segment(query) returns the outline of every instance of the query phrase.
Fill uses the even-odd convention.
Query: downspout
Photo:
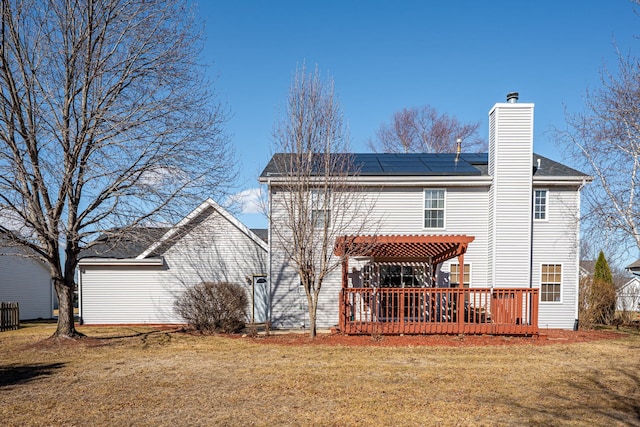
[[[530,221],[530,260],[529,283],[529,289],[533,289],[533,251],[534,247],[533,243],[534,237],[534,225],[535,203],[535,190],[533,184],[533,177],[534,173],[532,170],[532,178],[531,187],[532,191],[530,196],[531,198]],[[529,299],[529,303],[528,316],[529,318],[527,323],[532,324],[533,298],[532,293],[530,293]],[[539,158],[536,170],[540,168],[540,160]]]
[[[79,319],[79,325],[83,325],[83,303],[82,282],[82,267],[78,267],[77,272],[78,270],[78,297]]]
[[[586,180],[587,179],[583,178],[582,182],[578,189],[577,194],[578,199],[577,202],[577,207],[578,215],[576,231],[576,242],[578,245],[576,249],[576,270],[575,274],[576,282],[576,289],[575,293],[576,297],[574,307],[574,325],[573,330],[577,332],[579,325],[579,303],[580,279],[579,275],[580,256],[579,244],[580,238],[580,226],[581,204],[581,192],[586,184]]]
[[[535,209],[535,190],[533,184],[533,176],[537,170],[541,169],[541,161],[539,157],[537,160],[537,164],[532,175],[532,184],[531,203],[530,226],[530,279],[529,277],[530,285],[530,289],[533,288],[533,246],[534,219]],[[547,192],[547,197],[546,204],[548,207],[548,198],[549,194]]]
[[[272,270],[272,220],[271,222],[272,214],[272,193],[271,180],[269,177],[267,180],[268,195],[269,199],[268,204],[268,291],[268,303],[266,320],[270,326],[272,322],[272,295],[273,291],[272,286],[272,277],[273,279]]]

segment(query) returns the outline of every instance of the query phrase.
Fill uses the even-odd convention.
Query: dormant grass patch
[[[325,425],[330,426],[369,425],[640,425],[640,336],[636,333],[621,334],[619,338],[581,343],[560,342],[542,346],[531,345],[447,347],[437,346],[393,347],[325,345],[282,345],[259,339],[188,335],[176,330],[145,327],[79,328],[91,339],[42,341],[53,333],[54,325],[30,325],[19,330],[0,333],[0,418],[2,426],[47,425],[233,425]]]

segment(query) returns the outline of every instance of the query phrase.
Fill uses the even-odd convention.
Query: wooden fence
[[[526,288],[509,289],[413,288],[349,288],[341,290],[339,329],[348,334],[483,334],[538,335],[538,290]]]
[[[17,302],[13,303],[9,302],[2,302],[0,305],[0,331],[13,330],[18,329],[20,325],[19,305]]]

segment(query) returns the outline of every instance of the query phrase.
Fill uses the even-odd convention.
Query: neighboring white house
[[[620,311],[640,311],[640,280],[637,276],[632,278],[617,290],[616,309]]]
[[[533,153],[533,128],[534,104],[509,102],[496,104],[489,113],[489,153],[433,154],[351,154],[358,171],[350,177],[356,197],[373,206],[374,228],[369,234],[383,237],[383,241],[403,240],[408,245],[415,236],[441,236],[444,241],[466,236],[472,240],[467,247],[451,246],[450,258],[435,264],[435,258],[429,256],[395,259],[383,256],[348,260],[350,286],[356,286],[353,277],[377,276],[378,286],[385,282],[403,288],[407,280],[424,287],[448,286],[449,276],[456,277],[460,273],[459,260],[463,259],[464,285],[473,288],[539,288],[539,328],[575,328],[578,311],[580,189],[592,179],[583,173]],[[270,319],[274,327],[290,328],[308,324],[306,299],[296,272],[285,257],[283,247],[292,243],[275,237],[284,234],[275,232],[283,224],[279,220],[285,213],[281,207],[288,194],[284,186],[287,171],[282,169],[286,154],[275,154],[261,175],[260,181],[268,185],[270,209],[269,269],[271,302]],[[324,282],[318,306],[318,327],[332,327],[339,322],[339,300],[344,272],[337,269]],[[426,254],[439,243],[424,243]],[[459,243],[465,246],[467,240],[461,239]]]
[[[53,317],[53,310],[54,294],[49,271],[44,263],[35,258],[22,256],[17,248],[3,247],[0,251],[0,302],[19,302],[20,320],[43,319],[49,319]]]
[[[100,244],[83,253],[79,266],[80,319],[86,324],[168,324],[185,322],[174,311],[174,301],[187,287],[206,281],[223,281],[241,284],[247,291],[250,303],[248,321],[265,321],[267,294],[265,275],[267,268],[267,243],[212,200],[208,199],[175,226],[169,229],[155,229],[141,228],[129,238],[112,242],[107,238]]]

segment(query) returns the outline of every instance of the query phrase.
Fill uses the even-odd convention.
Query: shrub
[[[612,305],[615,309],[616,295],[615,290],[610,284],[603,280],[588,278],[581,278],[579,293],[580,297],[579,302],[579,316],[581,328],[585,329],[589,329],[598,324],[610,324],[614,319],[614,315],[615,311],[612,311]]]
[[[223,332],[228,333],[236,332],[244,327],[247,314],[248,297],[243,287],[235,283],[223,282],[203,282],[187,289],[175,302],[175,310],[192,328],[203,333]]]

